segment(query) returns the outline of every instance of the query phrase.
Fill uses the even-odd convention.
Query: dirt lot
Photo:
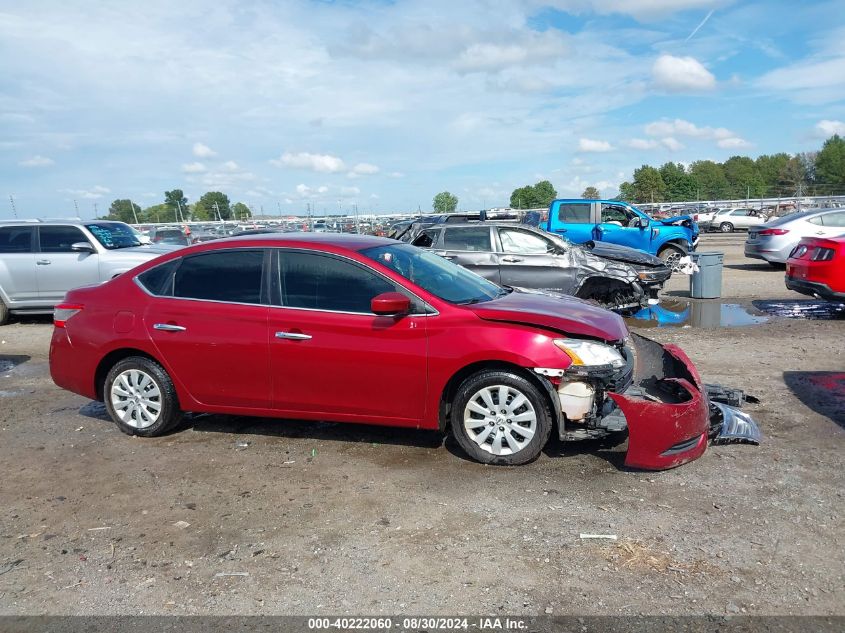
[[[681,344],[707,380],[743,388],[763,401],[749,408],[764,431],[764,444],[711,447],[700,460],[668,472],[632,472],[621,467],[624,447],[553,443],[535,464],[515,468],[485,467],[466,460],[451,441],[430,433],[345,425],[201,416],[167,437],[143,441],[120,434],[99,405],[54,387],[48,375],[49,319],[28,319],[0,329],[0,513],[0,612],[7,614],[315,614],[319,613],[538,614],[844,614],[843,445],[845,438],[845,384],[827,372],[845,372],[845,320],[808,320],[773,317],[766,323],[740,328],[650,328],[642,332],[661,341]],[[758,299],[804,299],[784,289],[782,272],[743,258],[741,236],[707,238],[701,249],[726,251],[724,298],[749,307]],[[581,533],[618,534],[618,542],[579,539]],[[675,278],[667,291],[677,297],[685,295],[686,278]]]

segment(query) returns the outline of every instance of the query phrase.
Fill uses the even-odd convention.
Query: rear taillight
[[[789,230],[774,228],[769,229],[765,229],[759,232],[759,236],[776,236],[788,234]]]
[[[61,303],[55,306],[54,311],[54,326],[58,328],[64,328],[68,320],[82,310],[84,306],[80,304]]]
[[[834,250],[830,248],[820,247],[816,247],[813,252],[811,259],[814,261],[829,261],[833,259],[834,254]]]
[[[808,249],[806,245],[800,244],[794,248],[790,253],[789,258],[799,258],[806,253]]]

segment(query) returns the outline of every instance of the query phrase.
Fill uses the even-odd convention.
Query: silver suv
[[[127,271],[144,262],[179,247],[142,245],[130,227],[126,223],[107,221],[24,220],[0,222],[0,325],[7,323],[10,313],[50,313],[55,305],[62,301],[66,292],[75,287],[100,283]]]

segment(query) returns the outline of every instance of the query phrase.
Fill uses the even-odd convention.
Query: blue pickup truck
[[[609,200],[561,199],[551,202],[545,230],[563,236],[574,243],[582,243],[602,241],[638,249],[659,257],[670,267],[675,268],[679,259],[694,250],[698,240],[699,228],[691,216],[680,216],[662,220],[652,218],[633,206],[621,201]]]

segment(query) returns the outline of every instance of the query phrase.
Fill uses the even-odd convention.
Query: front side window
[[[616,205],[602,204],[601,211],[601,223],[615,223],[624,226],[629,226],[631,220],[637,216],[624,207]]]
[[[543,254],[554,252],[554,247],[551,242],[541,237],[525,231],[510,229],[500,229],[499,232],[502,244],[503,252],[508,253],[531,254]]]
[[[89,241],[79,228],[72,226],[39,226],[40,246],[41,252],[48,253],[69,253],[74,252],[71,247],[74,243],[85,242]]]
[[[586,224],[591,222],[591,204],[571,203],[569,204],[561,204],[558,209],[558,221],[565,223],[571,223]]]
[[[443,247],[448,250],[488,252],[493,250],[491,244],[490,229],[487,225],[478,227],[464,227],[448,228],[444,229]]]
[[[742,209],[734,211],[730,214],[733,216],[747,216],[749,215],[749,211],[745,209]]]
[[[0,227],[0,253],[29,253],[33,251],[32,246],[32,235],[33,231],[31,227],[9,226],[7,227]]]
[[[430,252],[405,244],[399,244],[375,247],[362,250],[361,254],[394,271],[428,292],[446,301],[457,304],[470,304],[488,301],[507,293],[504,289],[466,269]]]
[[[138,238],[138,234],[127,224],[115,222],[103,223],[95,223],[85,224],[86,227],[103,247],[110,250],[124,248],[141,246]]]
[[[238,303],[261,304],[262,275],[264,255],[263,250],[233,250],[200,254],[185,258],[176,272],[174,279],[173,294],[176,297]]]
[[[371,300],[378,295],[387,292],[399,292],[399,288],[389,280],[350,261],[323,254],[289,251],[280,251],[279,258],[282,305],[286,307],[331,311],[371,314]]]

